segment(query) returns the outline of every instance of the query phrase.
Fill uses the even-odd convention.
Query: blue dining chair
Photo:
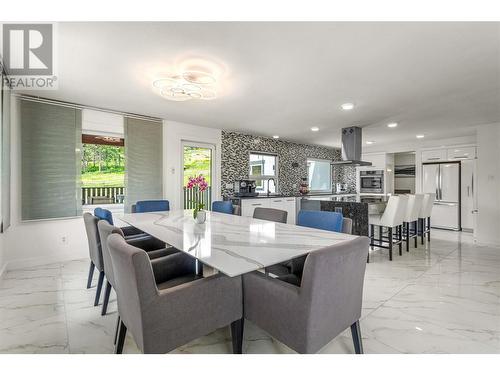
[[[316,211],[300,210],[297,219],[297,225],[307,227],[324,230],[338,232],[342,232],[343,224],[343,215],[340,213],[328,211]],[[299,286],[300,286],[305,262],[307,256],[301,256],[290,261],[266,268],[267,271],[278,276],[277,279]]]
[[[113,216],[110,210],[104,209],[100,207],[98,207],[94,209],[94,216],[95,216],[101,220],[106,220],[110,225],[114,225],[113,220]]]
[[[214,201],[212,204],[212,211],[217,212],[229,214],[233,214],[233,206],[231,201]]]
[[[343,215],[340,213],[329,211],[314,211],[300,210],[298,216],[297,225],[319,229],[337,232],[342,232],[343,219]]]
[[[154,212],[161,211],[169,211],[169,201],[167,200],[145,200],[143,201],[138,201],[135,206],[136,213]]]
[[[94,209],[94,216],[100,220],[104,220],[110,224],[110,225],[114,225],[112,212],[110,210],[99,207]],[[143,237],[148,235],[136,228],[131,226],[121,227],[121,228],[126,238],[130,239],[134,237]]]

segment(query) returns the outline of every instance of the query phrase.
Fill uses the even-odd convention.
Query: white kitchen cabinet
[[[271,198],[269,207],[272,208],[287,211],[287,224],[295,224],[296,212],[296,198],[292,197],[286,197],[282,198]]]
[[[449,148],[447,151],[447,159],[451,161],[456,160],[471,160],[476,158],[476,148],[472,146],[470,147],[465,147]]]
[[[362,156],[361,160],[369,162],[373,163],[371,167],[363,167],[366,169],[385,169],[386,167],[386,153],[365,153],[367,154],[362,154]]]
[[[253,217],[253,214],[256,207],[265,207],[269,208],[270,206],[270,199],[266,198],[260,198],[256,199],[241,199],[241,216],[252,217]]]
[[[422,162],[431,162],[446,161],[447,159],[447,149],[441,148],[440,149],[426,150],[422,151]]]
[[[475,189],[476,185],[475,160],[463,160],[461,163],[461,225],[463,230],[470,231],[474,230],[475,213],[476,203],[476,194]]]
[[[268,208],[272,208],[287,211],[287,224],[295,224],[296,220],[296,197],[275,197],[273,198],[241,199],[241,216],[252,217],[254,212],[255,208],[259,207]]]

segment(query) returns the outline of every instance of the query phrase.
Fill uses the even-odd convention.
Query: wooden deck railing
[[[184,186],[184,195],[183,193],[184,199],[183,198],[184,204],[184,209],[194,209],[194,202],[193,204],[194,196],[194,190],[192,189],[188,189]],[[205,210],[210,210],[211,208],[211,187],[208,187],[202,194],[202,201],[205,205]]]
[[[103,203],[114,204],[119,203],[123,203],[123,200],[125,192],[125,187],[82,187],[82,204],[87,205]]]

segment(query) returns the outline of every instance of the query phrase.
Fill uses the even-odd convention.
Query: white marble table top
[[[192,216],[192,210],[173,210],[164,212],[124,214],[121,220],[165,242],[194,257],[203,263],[231,277],[240,275],[292,259],[297,257],[322,248],[353,239],[355,236],[293,225],[279,223],[239,216],[213,212],[207,212],[207,221],[203,224],[196,224]]]

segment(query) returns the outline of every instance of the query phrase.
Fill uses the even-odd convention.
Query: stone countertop
[[[305,198],[309,197],[330,196],[356,196],[358,193],[333,193],[327,192],[329,193],[319,193],[297,194],[273,194],[269,195],[265,194],[254,196],[241,196],[243,197],[231,195],[224,197],[226,199],[250,199],[273,198]]]

